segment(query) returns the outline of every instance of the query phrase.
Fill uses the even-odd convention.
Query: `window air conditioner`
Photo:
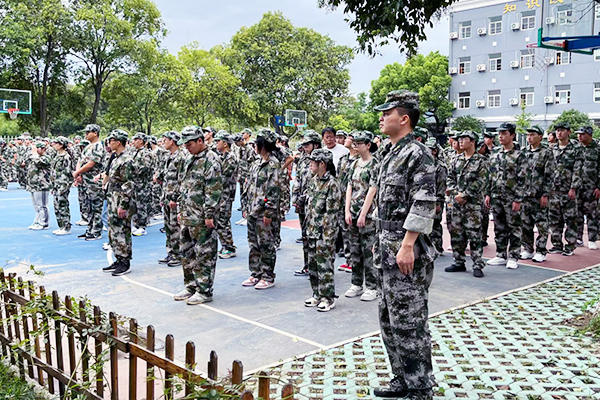
[[[481,108],[485,107],[485,101],[483,100],[477,100],[476,102],[476,106],[479,108]]]
[[[555,23],[555,17],[551,16],[545,18],[545,22],[547,25],[551,25]]]
[[[518,68],[519,66],[519,61],[517,60],[513,60],[515,61],[511,61],[510,64],[511,68]]]
[[[555,101],[554,100],[553,96],[545,96],[544,99],[544,103],[547,104],[551,104]]]
[[[482,72],[486,70],[486,64],[478,64],[477,67],[477,71]]]
[[[477,31],[478,35],[482,36],[487,34],[485,33],[487,33],[486,28],[478,28]]]
[[[451,40],[458,39],[458,33],[456,32],[450,32],[449,37]]]
[[[519,99],[517,98],[510,98],[509,102],[511,106],[515,106],[519,104]]]
[[[519,30],[520,28],[520,24],[519,22],[515,22],[511,24],[511,29],[514,30]]]
[[[458,73],[458,71],[457,67],[453,67],[449,68],[449,72],[452,76],[453,75]]]

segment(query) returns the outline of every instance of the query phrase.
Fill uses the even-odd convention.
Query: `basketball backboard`
[[[285,113],[285,126],[292,127],[307,127],[307,112],[303,110],[294,110],[288,109]]]
[[[542,17],[539,24],[538,37],[538,47],[588,54],[592,54],[594,49],[600,48],[600,2],[596,0],[541,0],[542,6]]]
[[[10,89],[4,88],[0,88],[0,113],[4,113],[7,114],[9,109],[19,109],[18,114],[25,114],[29,115],[32,114],[32,102],[31,91],[27,90]]]

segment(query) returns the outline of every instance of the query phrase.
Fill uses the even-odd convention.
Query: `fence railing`
[[[61,303],[58,293],[54,290],[48,297],[43,286],[36,287],[32,281],[25,282],[13,274],[6,275],[0,268],[0,355],[6,358],[19,369],[20,375],[35,380],[52,394],[59,394],[61,398],[114,399],[160,398],[171,399],[177,398],[192,399],[209,397],[214,399],[217,392],[221,398],[254,399],[253,391],[245,390],[242,362],[233,360],[230,376],[218,380],[218,358],[216,352],[211,351],[206,377],[196,372],[195,347],[193,342],[187,342],[185,348],[185,365],[181,365],[174,360],[175,346],[173,335],[167,334],[164,343],[164,355],[157,354],[155,330],[151,325],[142,333],[135,319],[124,320],[112,312],[107,315],[85,300],[75,301],[67,295]],[[294,399],[294,387],[289,383],[283,387],[280,395],[271,392],[269,375],[262,372],[258,374],[258,399]]]

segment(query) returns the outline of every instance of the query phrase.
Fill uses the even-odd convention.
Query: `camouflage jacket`
[[[72,174],[73,168],[73,161],[70,154],[66,151],[61,152],[63,153],[57,153],[53,158],[51,162],[51,177],[53,185],[53,193],[60,193],[64,192],[70,188],[73,182],[73,178]]]
[[[231,151],[224,153],[218,153],[220,158],[221,164],[221,170],[223,185],[222,197],[222,201],[227,201],[232,202],[234,199],[236,190],[237,182],[237,176],[238,160],[236,156]]]
[[[374,157],[363,165],[363,161],[359,158],[354,160],[350,165],[347,173],[348,177],[346,186],[339,186],[343,189],[342,193],[344,198],[348,186],[351,186],[352,190],[352,194],[350,204],[350,212],[353,219],[358,219],[359,216],[367,195],[369,188],[377,185],[377,181],[376,183],[378,163]],[[373,217],[374,201],[367,214],[367,219]],[[340,167],[342,162],[340,161]]]
[[[343,192],[344,192],[351,178],[351,174],[350,171],[351,167],[359,157],[357,155],[351,156],[349,152],[340,158],[337,170],[337,177],[340,183],[340,186]]]
[[[178,205],[178,214],[181,224],[188,226],[193,226],[204,225],[206,219],[214,219],[216,210],[220,201],[223,188],[222,183],[221,166],[218,155],[211,150],[205,149],[204,151],[186,158],[180,176],[180,193],[177,201]]]
[[[437,197],[436,205],[442,207],[444,203],[445,199],[445,194],[447,182],[448,170],[445,161],[439,158],[435,158],[436,172],[436,199]]]
[[[435,164],[432,156],[427,148],[415,139],[412,133],[398,141],[394,146],[391,142],[381,149],[380,156],[379,171],[377,181],[378,192],[376,197],[377,201],[378,216],[380,224],[378,230],[386,230],[399,232],[403,238],[405,231],[411,231],[429,235],[432,230],[435,212],[436,193],[435,180]],[[388,222],[390,227],[386,229]]]
[[[101,186],[101,181],[94,182],[94,178],[104,170],[104,164],[105,150],[101,141],[97,141],[86,146],[82,152],[81,159],[79,165],[81,167],[91,161],[95,162],[94,167],[85,173],[82,174],[83,183],[87,186]]]
[[[499,199],[512,202],[523,202],[525,178],[524,169],[526,166],[526,161],[523,154],[519,149],[514,148],[508,151],[501,149],[493,153],[490,157],[488,166],[489,168],[489,189],[487,194],[493,199]]]
[[[551,190],[552,180],[552,176],[554,168],[554,157],[551,149],[541,144],[536,150],[532,149],[530,145],[523,151],[526,161],[526,165],[523,169],[525,182],[523,187],[525,198],[535,199],[539,200],[542,196],[548,196]]]
[[[327,241],[333,246],[336,240],[340,222],[342,207],[342,196],[339,181],[328,172],[321,177],[315,175],[309,183],[306,192],[306,217],[305,222],[306,230],[306,234],[309,239],[321,239]]]
[[[449,195],[451,199],[451,203],[454,203],[454,197],[460,193],[464,197],[468,204],[483,206],[484,197],[488,192],[488,182],[489,178],[488,163],[484,156],[478,153],[474,153],[470,158],[466,158],[464,154],[459,155],[449,169],[446,184]]]
[[[30,155],[27,166],[27,190],[30,192],[35,192],[48,191],[52,189],[51,174],[51,157],[45,154],[43,155]]]
[[[133,149],[131,156],[132,160],[134,174],[133,175],[133,181],[136,188],[137,189],[149,187],[151,183],[153,174],[154,160],[153,154],[145,148]]]
[[[581,173],[582,183],[579,195],[583,196],[585,198],[591,198],[595,189],[600,188],[600,147],[594,140],[587,146],[582,144],[580,145],[582,160],[582,166]]]
[[[312,174],[310,170],[310,161],[305,153],[298,161],[296,169],[296,175],[292,190],[292,202],[302,213],[306,200],[306,191],[311,178],[312,178]]]
[[[135,186],[133,181],[134,173],[134,167],[131,155],[125,152],[119,154],[115,153],[111,155],[110,167],[107,172],[108,181],[107,186],[107,198],[111,198],[111,203],[124,210],[129,210],[131,206],[131,200],[135,192]]]
[[[179,177],[186,159],[186,155],[179,149],[174,152],[169,154],[166,158],[160,173],[159,180],[162,182],[163,196],[162,200],[165,204],[171,201],[177,202],[180,186]]]
[[[555,164],[555,166],[552,177],[552,186],[551,193],[558,194],[567,194],[570,189],[579,190],[582,184],[582,179],[581,172],[583,165],[583,158],[579,146],[570,142],[562,149],[557,145],[552,148]]]
[[[257,217],[278,218],[280,210],[279,208],[280,200],[280,183],[281,165],[277,159],[272,155],[266,161],[261,158],[260,161],[254,162],[250,171],[247,187],[247,201],[245,213],[250,216]]]

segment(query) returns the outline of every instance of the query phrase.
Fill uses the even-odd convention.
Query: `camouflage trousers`
[[[598,240],[599,225],[600,221],[598,221],[599,214],[598,209],[599,203],[592,194],[587,196],[581,195],[578,198],[577,232],[579,240],[582,240],[583,236],[584,225],[586,222],[587,226],[588,240],[591,242]]]
[[[140,187],[136,187],[133,199],[136,208],[136,212],[133,216],[132,220],[134,227],[139,228],[146,228],[148,224],[149,213],[151,206],[152,196],[151,187],[148,185]]]
[[[450,230],[450,236],[455,264],[464,266],[466,261],[466,248],[469,243],[471,258],[473,262],[473,269],[483,269],[485,265],[482,257],[483,251],[483,246],[481,230],[482,209],[480,204],[467,204],[461,205],[454,203],[452,208],[451,221],[452,230]]]
[[[538,198],[526,198],[522,205],[522,226],[521,243],[524,251],[532,253],[536,252],[545,255],[547,254],[547,244],[549,232],[548,225],[548,207],[541,208],[540,203]],[[534,249],[534,227],[537,227],[538,233]]]
[[[331,301],[335,299],[334,271],[335,249],[335,237],[326,239],[324,238],[317,239],[307,238],[308,249],[308,266],[309,278],[314,298],[319,299],[325,298]]]
[[[70,185],[65,188],[58,189],[52,192],[54,200],[53,202],[54,206],[55,214],[58,226],[60,229],[69,230],[71,229],[70,214],[70,206],[68,198],[70,191]]]
[[[218,244],[216,230],[202,226],[182,226],[180,239],[181,261],[183,269],[184,283],[187,288],[201,294],[212,297],[217,258],[217,250]]]
[[[298,212],[300,225],[301,227],[301,234],[303,245],[303,268],[307,268],[308,266],[308,239],[306,233],[306,228],[305,223],[306,217],[305,213],[301,212]]]
[[[151,203],[150,207],[149,214],[153,216],[156,215],[160,215],[162,210],[161,206],[161,202],[160,200],[162,196],[162,185],[158,183],[153,182],[151,188],[152,193],[151,198]]]
[[[124,218],[119,217],[118,212],[118,206],[115,195],[114,198],[110,193],[107,198],[108,224],[108,240],[113,252],[118,259],[124,259],[131,260],[132,256],[131,218],[132,219],[133,210],[128,210],[128,215]]]
[[[491,202],[491,210],[494,217],[494,227],[496,250],[496,256],[506,259],[508,254],[508,258],[518,260],[520,256],[521,248],[521,229],[522,225],[521,216],[521,212],[516,212],[512,211],[512,200],[508,199],[498,199],[494,198]]]
[[[104,198],[104,192],[100,184],[86,184],[83,186],[84,192],[84,197],[83,201],[88,223],[87,230],[88,235],[98,236],[101,235],[103,226],[101,218]]]
[[[490,222],[490,208],[486,207],[484,203],[482,206],[482,226],[481,230],[482,236],[482,245],[483,247],[487,246],[488,242],[489,220]]]
[[[358,286],[362,287],[364,282],[367,289],[377,290],[377,282],[378,276],[374,266],[372,249],[376,240],[375,223],[372,219],[367,219],[366,224],[364,228],[358,228],[356,225],[356,220],[353,220],[352,226],[346,226],[349,255],[347,259],[348,264],[352,266],[352,284]]]
[[[7,188],[9,180],[9,164],[7,163],[0,163],[0,188]]]
[[[85,197],[85,189],[82,185],[78,185],[80,186],[77,186],[78,197],[78,201],[80,210],[81,219],[85,221],[89,221],[89,204],[86,202]]]
[[[168,251],[168,254],[177,259],[180,259],[180,239],[181,229],[178,222],[177,217],[177,206],[173,209],[169,207],[168,203],[163,206],[163,211],[164,225],[166,237],[166,247]]]
[[[440,211],[435,213],[432,231],[430,235],[430,238],[433,243],[435,247],[439,252],[443,252],[443,230],[442,223],[444,203],[436,202],[436,205],[441,207]]]
[[[215,225],[219,240],[220,240],[222,249],[228,250],[234,252],[237,250],[234,244],[232,235],[231,224],[232,206],[233,198],[222,198],[220,206],[215,219]]]
[[[290,182],[289,178],[284,178],[282,184],[281,188],[280,207],[280,220],[285,221],[286,214],[290,211],[291,205],[291,195]],[[287,170],[283,172],[287,174]]]
[[[551,233],[551,241],[553,246],[559,249],[563,249],[563,229],[564,231],[564,238],[567,243],[564,247],[564,251],[574,251],[576,246],[577,236],[577,201],[569,199],[567,193],[552,193],[549,200],[548,211],[549,226]]]
[[[278,218],[273,218],[271,224],[268,226],[264,224],[262,215],[258,217],[247,215],[247,235],[249,247],[249,267],[252,277],[270,282],[275,280],[276,249],[275,232],[277,228]]]
[[[27,183],[26,185],[27,181],[26,168],[24,167],[20,168],[17,168],[17,180],[21,188],[26,189]]]
[[[396,255],[402,243],[403,233],[383,230],[378,232],[379,245],[378,249],[381,262],[381,269],[379,269],[379,282],[381,299],[379,305],[379,314],[382,339],[386,348],[391,366],[392,372],[398,380],[403,389],[425,391],[430,391],[435,383],[432,371],[431,348],[431,336],[427,325],[428,311],[428,292],[433,276],[433,261],[417,256],[412,274],[405,275],[400,272],[396,262]]]

